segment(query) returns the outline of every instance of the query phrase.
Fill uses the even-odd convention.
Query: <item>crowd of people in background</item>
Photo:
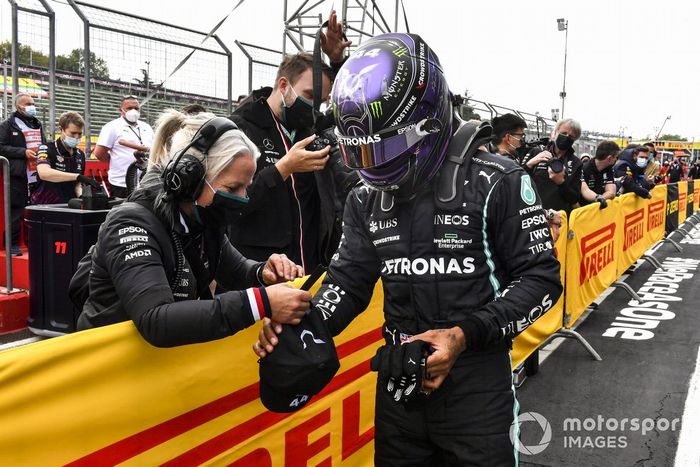
[[[657,184],[696,179],[700,177],[700,159],[696,160],[688,170],[684,157],[676,156],[670,161],[660,161],[654,143],[630,144],[621,149],[615,141],[603,141],[598,144],[594,156],[585,153],[578,157],[574,150],[574,144],[581,134],[581,126],[575,119],[567,118],[557,122],[549,138],[528,144],[526,140],[527,124],[521,117],[510,113],[492,118],[493,138],[488,149],[492,152],[501,154],[517,162],[530,174],[543,200],[543,207],[548,210],[548,217],[554,219],[558,210],[569,213],[574,209],[596,202],[604,209],[608,201],[619,195],[631,192],[643,198],[651,198],[650,190]]]

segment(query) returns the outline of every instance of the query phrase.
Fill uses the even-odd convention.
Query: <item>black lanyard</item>
[[[140,144],[143,145],[143,142],[141,138],[140,131],[140,127],[137,126],[138,130],[138,134],[134,129],[133,126],[129,125],[128,126],[129,128],[134,134],[138,139]]]

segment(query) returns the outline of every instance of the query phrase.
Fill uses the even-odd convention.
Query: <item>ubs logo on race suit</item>
[[[586,236],[581,238],[580,243],[581,252],[582,256],[580,265],[579,280],[580,286],[587,280],[595,276],[608,265],[614,262],[615,258],[614,251],[614,238],[616,225],[612,223]]]
[[[663,226],[665,218],[664,213],[665,209],[664,208],[665,200],[660,200],[655,202],[650,203],[647,207],[647,232],[648,232],[658,227]]]
[[[384,275],[397,275],[408,276],[413,275],[464,274],[466,275],[474,273],[475,269],[474,261],[474,257],[465,257],[460,260],[456,258],[435,257],[427,259],[425,258],[417,258],[413,259],[403,257],[383,260],[381,274]]]
[[[369,222],[369,231],[373,234],[379,230],[382,230],[397,227],[399,221],[395,218],[390,219],[375,221],[373,220]]]
[[[623,245],[623,251],[627,250],[639,241],[644,237],[644,209],[642,208],[625,216],[624,223],[624,229],[625,237]]]

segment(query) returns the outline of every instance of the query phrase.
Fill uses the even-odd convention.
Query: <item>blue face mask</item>
[[[638,167],[643,168],[647,167],[648,159],[644,158],[639,158],[638,157],[637,162]]]
[[[34,105],[27,105],[29,106],[25,106],[24,113],[29,116],[31,117],[35,117],[37,113],[36,108]]]
[[[65,136],[62,140],[64,145],[68,148],[75,148],[79,145],[80,141],[80,138],[76,138]]]

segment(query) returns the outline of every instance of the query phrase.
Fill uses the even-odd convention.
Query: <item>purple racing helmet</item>
[[[437,57],[423,40],[416,34],[395,33],[376,36],[363,43],[347,60],[337,74],[331,94],[340,152],[346,166],[358,170],[365,183],[378,190],[397,190],[413,192],[433,178],[442,163],[452,132],[452,98]]]

